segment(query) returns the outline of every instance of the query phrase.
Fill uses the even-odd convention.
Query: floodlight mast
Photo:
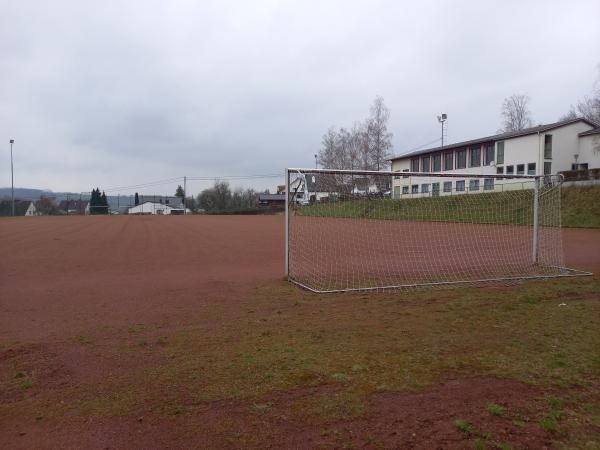
[[[13,149],[14,139],[10,139],[9,143],[10,143],[11,168],[11,211],[13,218],[15,215],[15,211],[14,190],[14,179],[13,158]]]
[[[442,113],[441,116],[437,116],[438,121],[441,125],[441,147],[445,146],[444,145],[444,125],[447,119],[447,115],[446,113]]]

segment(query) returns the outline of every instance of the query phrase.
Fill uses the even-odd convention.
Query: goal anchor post
[[[289,279],[289,212],[290,184],[289,169],[285,169],[285,224],[285,277]]]
[[[536,264],[539,262],[539,194],[539,185],[540,179],[535,177],[534,184],[533,213],[533,242],[532,246],[533,252],[533,263]]]

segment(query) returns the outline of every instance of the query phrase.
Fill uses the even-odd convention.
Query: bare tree
[[[523,94],[513,94],[513,95],[505,99],[502,105],[501,112],[503,119],[503,126],[502,131],[506,132],[519,131],[532,126],[531,114],[528,106],[530,101],[530,96]]]
[[[379,170],[389,167],[389,158],[391,158],[390,150],[392,146],[391,140],[394,134],[388,132],[387,125],[390,115],[390,110],[384,105],[384,100],[381,96],[377,96],[374,101],[370,111],[370,116],[367,120],[366,124],[366,128],[369,150],[369,154],[373,168]]]
[[[573,119],[579,117],[581,117],[593,122],[598,125],[600,125],[600,66],[598,67],[599,73],[593,91],[590,96],[586,96],[574,106],[572,105],[569,112],[561,117],[561,120]]]

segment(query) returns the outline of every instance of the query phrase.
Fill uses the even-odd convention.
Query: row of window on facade
[[[496,173],[502,175],[502,174],[511,175],[536,175],[536,163],[529,163],[527,164],[522,164],[502,166],[498,166],[496,169]],[[546,175],[551,174],[551,161],[544,161],[544,174]],[[404,169],[403,172],[409,172],[409,169]],[[403,178],[408,178],[408,175],[404,175]],[[400,178],[399,176],[396,176],[396,180]]]
[[[439,195],[441,186],[444,193],[449,193],[453,191],[453,182],[448,181],[441,183],[438,182],[434,183],[427,183],[402,186],[402,194],[426,194]],[[468,187],[468,191],[480,191],[480,179],[470,179]],[[454,190],[458,192],[465,192],[467,189],[466,180],[457,180],[455,183]],[[494,190],[494,178],[484,179],[483,190]]]
[[[492,142],[484,145],[482,150],[482,145],[475,145],[468,148],[440,152],[419,157],[412,158],[410,171],[415,172],[436,172],[467,168],[467,161],[469,167],[473,167],[490,166],[494,161],[495,165],[504,165],[504,142],[500,141],[495,144]],[[545,159],[552,159],[552,135],[545,135],[544,156]]]

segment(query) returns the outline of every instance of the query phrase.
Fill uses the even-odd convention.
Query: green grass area
[[[579,187],[567,187],[562,189],[562,225],[566,227],[577,227],[600,228],[600,184],[595,186]]]
[[[358,199],[314,204],[297,210],[296,214],[306,216],[346,218],[357,218],[449,222],[485,223],[494,224],[516,224],[521,225],[532,224],[533,190],[523,190],[492,193],[483,193],[433,197],[393,199]]]
[[[119,372],[77,385],[55,383],[45,390],[44,371],[28,371],[15,362],[8,377],[0,379],[0,391],[17,392],[13,400],[0,404],[0,420],[16,417],[32,422],[43,413],[43,420],[52,423],[85,421],[96,416],[102,418],[152,416],[174,420],[180,417],[191,417],[213,405],[246,405],[221,424],[220,432],[230,435],[238,447],[257,445],[265,439],[270,418],[289,417],[328,430],[339,422],[368,416],[370,396],[380,392],[411,392],[429,389],[450,373],[455,377],[486,376],[517,380],[549,394],[527,412],[513,411],[490,400],[481,405],[482,414],[516,427],[537,426],[553,440],[561,440],[576,448],[581,442],[594,441],[587,433],[587,424],[596,424],[599,416],[600,338],[600,277],[525,284],[502,289],[476,288],[380,294],[344,294],[320,297],[283,283],[257,289],[250,298],[233,306],[224,303],[198,309],[198,326],[176,330],[160,329],[151,324],[133,324],[110,330],[111,346],[102,345],[104,329],[91,330],[83,342],[79,333],[67,341],[114,361],[147,360],[145,368]],[[479,447],[499,441],[470,417],[457,416],[450,422]],[[250,437],[240,431],[246,423],[259,424]],[[310,395],[292,398],[301,389],[319,389]],[[292,396],[288,407],[280,400],[286,395]],[[494,401],[503,401],[501,392]]]
[[[358,199],[314,204],[297,210],[296,214],[302,216],[407,220],[420,221],[531,225],[533,213],[533,190],[479,193],[434,197],[391,199]],[[600,228],[600,186],[591,186],[587,187],[563,187],[562,192],[561,219],[563,227],[579,227]],[[555,208],[558,204],[557,198],[552,198],[553,192],[548,192],[547,197],[541,196],[540,207]],[[552,218],[541,214],[540,221],[548,220],[552,222]]]

